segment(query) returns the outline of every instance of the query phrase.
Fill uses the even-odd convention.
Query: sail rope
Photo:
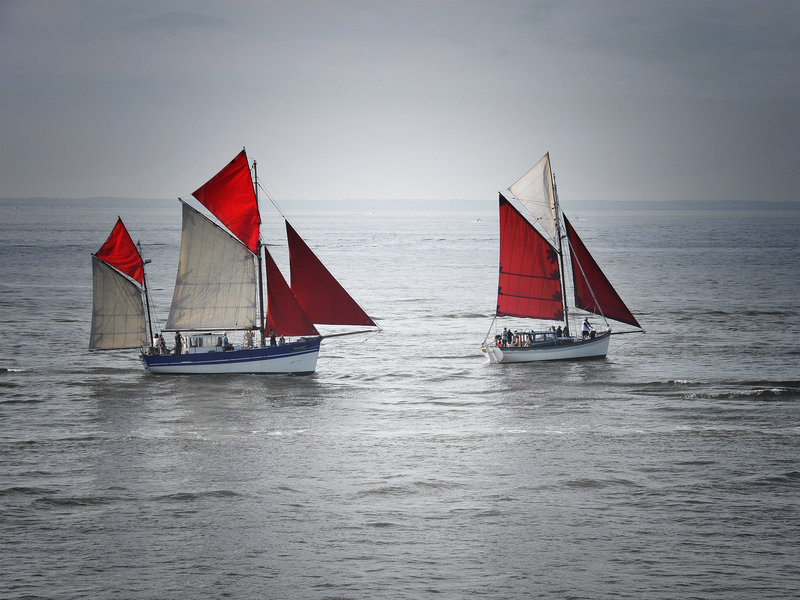
[[[485,337],[483,341],[482,345],[485,345],[487,340],[491,334],[495,323],[497,318],[497,315],[495,314]]]
[[[256,184],[274,207],[287,223],[292,224],[289,219],[260,180],[256,178]],[[336,337],[340,335],[351,335],[355,333],[361,333],[359,332],[346,333],[323,336],[321,337]],[[376,323],[377,332],[381,332],[384,330],[380,325]]]
[[[149,346],[153,345],[153,332],[156,330],[160,331],[161,327],[155,324],[161,322],[159,318],[154,299],[150,286],[146,285],[146,265],[150,263],[150,259],[145,259],[143,253],[141,240],[138,238],[136,244],[142,261],[143,277],[143,284],[145,297],[145,301],[147,305],[147,317],[151,332],[150,338],[147,345]]]
[[[615,341],[616,348],[615,346],[614,352],[615,354],[619,352],[619,350],[627,345],[632,342],[636,338],[631,338],[621,344],[616,344],[616,342]],[[618,335],[622,333],[644,333],[643,329],[641,332],[636,331],[624,332],[612,333],[612,335]]]
[[[580,270],[582,276],[590,292],[601,317],[602,317],[607,327],[608,326],[608,322],[602,310],[602,308],[596,297],[591,285],[578,258],[573,254],[573,248],[569,236],[565,236],[570,253],[570,258],[574,258]]]
[[[286,215],[274,199],[266,188],[261,182],[261,181],[257,179],[256,184],[260,190],[262,190],[267,198],[270,202],[284,219],[288,221],[288,217]]]

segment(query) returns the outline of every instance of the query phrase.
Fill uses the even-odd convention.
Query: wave
[[[626,479],[618,478],[601,479],[593,478],[577,478],[551,484],[544,487],[553,489],[557,488],[578,489],[603,489],[611,487],[620,487],[641,489],[647,487]]]
[[[692,398],[714,400],[731,400],[754,399],[768,401],[772,400],[777,401],[792,400],[800,398],[800,388],[790,388],[774,387],[769,389],[763,388],[741,390],[726,390],[715,392],[700,392],[690,393],[685,397]]]
[[[795,484],[800,483],[800,471],[795,470],[782,473],[761,476],[757,478],[756,483],[765,485],[784,484]]]
[[[47,446],[51,444],[57,444],[75,442],[83,442],[106,441],[110,438],[98,435],[88,434],[86,435],[78,435],[71,437],[46,437],[31,439],[32,438],[8,441],[4,443],[4,446],[14,448],[19,447],[23,448],[31,446]]]
[[[17,398],[7,398],[0,400],[0,404],[30,403],[44,402],[43,400],[36,398],[32,398],[26,395],[21,395]],[[15,382],[0,382],[0,389],[11,390],[25,387],[23,385]]]
[[[23,495],[36,495],[36,496],[55,493],[54,491],[45,488],[28,486],[14,486],[4,489],[0,489],[0,496]]]
[[[702,313],[703,318],[733,317],[737,318],[750,317],[792,317],[796,314],[796,310],[789,307],[784,309],[780,308],[766,308],[762,309],[756,308],[728,310],[716,309],[704,310]],[[672,317],[684,317],[696,318],[698,315],[696,308],[692,307],[671,309],[669,313]]]
[[[0,367],[0,373],[28,373],[34,371],[29,368],[19,367]]]
[[[442,490],[449,490],[464,487],[462,482],[438,480],[432,481],[417,481],[402,485],[384,485],[378,486],[358,492],[357,496],[362,498],[375,497],[390,497],[407,496],[417,494],[427,495],[430,494],[435,494]]]
[[[444,319],[485,319],[490,322],[492,315],[487,313],[463,312],[453,312],[451,313],[445,313],[438,315],[439,318]]]
[[[664,394],[670,396],[678,396],[691,399],[726,400],[745,399],[776,400],[787,400],[800,399],[800,381],[759,381],[719,382],[675,379],[677,380],[654,381],[638,384],[620,383],[613,387],[627,388],[632,394],[643,395]]]
[[[34,502],[41,505],[46,505],[56,507],[72,507],[100,505],[112,503],[121,499],[117,497],[97,496],[77,496],[75,497],[59,497],[37,498]]]
[[[244,495],[230,490],[209,490],[200,492],[180,492],[154,497],[153,500],[160,501],[180,501],[184,502],[200,500],[208,498],[237,498],[244,497]]]
[[[357,494],[357,496],[362,497],[381,496],[379,497],[388,496],[398,496],[411,494],[413,492],[406,486],[398,486],[386,485],[362,491]]]

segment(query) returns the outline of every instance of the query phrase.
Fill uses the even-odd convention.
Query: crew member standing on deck
[[[589,337],[592,330],[592,328],[588,321],[588,318],[585,318],[582,325],[582,336],[584,339]]]

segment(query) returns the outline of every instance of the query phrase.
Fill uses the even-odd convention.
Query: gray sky
[[[190,194],[245,146],[270,194],[277,199],[494,198],[549,150],[562,199],[800,201],[800,1],[604,0],[578,1],[228,1],[0,0],[0,197],[76,197],[105,196],[171,198]]]

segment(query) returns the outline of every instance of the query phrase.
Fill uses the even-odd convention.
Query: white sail
[[[254,256],[242,243],[187,204],[183,202],[183,227],[178,270],[173,298],[166,326],[170,330],[215,330],[252,328],[256,325],[257,303],[257,286]]]
[[[522,177],[508,188],[512,193],[527,209],[546,233],[556,242],[557,241],[555,197],[553,190],[553,182],[549,156],[549,152]]]
[[[138,286],[115,269],[93,256],[92,260],[93,280],[93,311],[89,346],[90,350],[103,350],[129,348],[138,348],[147,345],[145,314],[141,291]]]

